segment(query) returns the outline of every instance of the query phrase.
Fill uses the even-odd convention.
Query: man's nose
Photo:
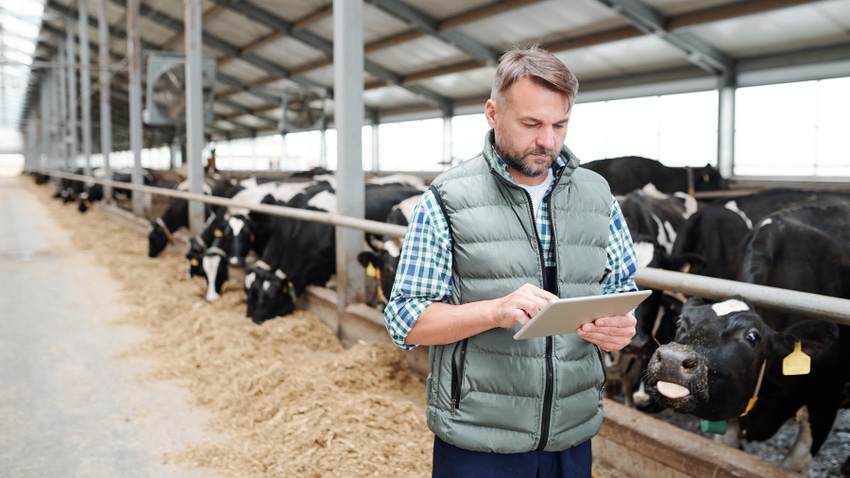
[[[549,127],[545,127],[540,129],[540,131],[537,137],[537,146],[547,149],[554,149],[555,143],[555,133],[554,128]]]

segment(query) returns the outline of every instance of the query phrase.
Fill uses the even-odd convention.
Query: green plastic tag
[[[700,421],[700,428],[702,432],[723,435],[727,432],[727,421],[709,421],[704,419]]]

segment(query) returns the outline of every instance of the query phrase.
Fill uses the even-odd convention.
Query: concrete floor
[[[84,255],[70,248],[63,231],[52,222],[35,196],[22,186],[32,179],[20,177],[0,177],[0,478],[59,477],[210,477],[212,473],[167,463],[166,452],[180,450],[188,444],[210,438],[203,412],[189,406],[188,395],[175,384],[138,379],[152,364],[141,359],[117,357],[126,347],[144,336],[139,329],[109,323],[123,310],[114,287],[101,269]]]

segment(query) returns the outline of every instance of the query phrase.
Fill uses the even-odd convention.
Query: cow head
[[[228,226],[232,233],[232,237],[231,254],[228,262],[235,267],[244,267],[245,263],[245,259],[252,246],[255,236],[253,222],[243,215],[237,214],[228,218]]]
[[[725,190],[729,189],[728,180],[724,179],[718,170],[710,164],[705,164],[707,165],[701,168],[697,168],[693,171],[694,189],[698,191],[706,191]]]
[[[699,298],[690,299],[683,307],[674,341],[658,348],[651,358],[647,372],[649,391],[654,400],[663,406],[710,421],[722,421],[738,417],[745,413],[750,398],[754,395],[763,363],[781,360],[793,350],[795,342],[801,342],[803,351],[813,358],[838,339],[838,327],[831,322],[811,320],[799,322],[781,331],[770,329],[746,299],[736,296],[718,303],[706,304]]]
[[[206,277],[204,270],[201,264],[206,248],[198,238],[192,237],[189,241],[189,247],[185,255],[185,256],[189,263],[188,270],[188,278],[191,278],[195,276]]]
[[[208,285],[205,299],[211,302],[218,299],[220,296],[224,282],[229,278],[227,254],[225,250],[217,246],[213,246],[207,249],[202,259],[202,266],[204,270]]]
[[[152,258],[157,257],[173,239],[171,233],[161,220],[151,222],[151,228],[148,235],[149,241],[149,251],[148,256]]]
[[[210,244],[204,251],[202,256],[201,263],[207,283],[206,300],[211,302],[218,299],[220,296],[224,282],[229,278],[228,259],[228,255],[232,249],[233,235],[229,222],[218,221],[214,221],[211,226],[212,231],[211,235]]]
[[[273,271],[260,267],[254,266],[247,271],[245,279],[245,286],[247,293],[247,316],[251,318],[254,323],[259,324],[267,320],[292,313],[295,309],[295,289],[291,280],[279,269]]]
[[[369,278],[379,281],[380,293],[376,302],[386,304],[391,293],[399,260],[400,252],[401,248],[400,239],[385,241],[382,249],[376,252],[365,251],[358,254],[358,262],[369,271],[369,264],[373,267],[375,272],[374,277]]]

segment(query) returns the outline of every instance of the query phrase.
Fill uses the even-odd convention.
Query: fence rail
[[[841,325],[850,325],[850,300],[778,288],[652,268],[642,268],[636,273],[635,282],[642,287],[673,291],[720,301],[728,296],[739,295],[745,297],[756,305],[774,310],[834,321]],[[331,213],[325,213],[281,206],[258,204],[244,204],[230,199],[163,188],[132,184],[55,171],[44,172],[52,176],[121,188],[222,206],[237,206],[266,214],[334,225],[392,237],[405,237],[406,227]]]

